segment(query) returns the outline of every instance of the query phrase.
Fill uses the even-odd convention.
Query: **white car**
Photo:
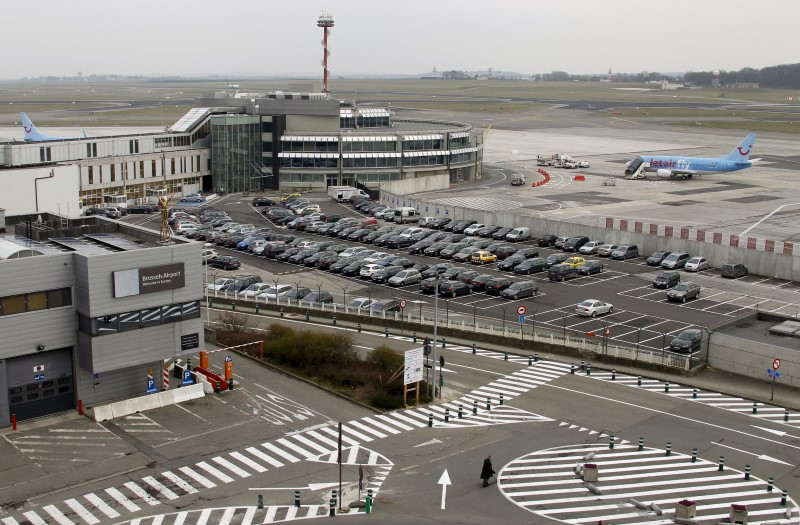
[[[376,264],[365,264],[361,269],[359,274],[361,278],[368,279],[372,277],[372,275],[383,269],[383,266]]]
[[[390,255],[392,255],[386,252],[373,252],[370,254],[359,254],[359,256],[363,257],[365,261],[370,262],[368,263],[373,263],[381,259]]]
[[[414,227],[410,227],[412,228],[407,228],[398,234],[402,237],[408,238],[412,236],[425,230],[421,229],[423,228]]]
[[[477,231],[487,226],[486,224],[481,223],[478,223],[471,225],[464,229],[463,233],[469,236],[476,235]]]
[[[267,288],[259,293],[257,297],[261,299],[270,299],[283,298],[291,291],[295,288],[291,285],[280,285],[276,286],[272,285]]]
[[[369,298],[365,297],[359,297],[351,299],[346,306],[349,308],[357,308],[359,309],[364,308],[368,308],[373,301]]]
[[[339,254],[342,257],[350,257],[368,251],[366,248],[356,246],[352,247],[346,249]]]
[[[580,316],[588,316],[593,318],[599,315],[613,313],[613,305],[599,300],[591,299],[587,299],[580,303],[576,306],[575,313]]]
[[[613,251],[617,249],[619,245],[611,244],[604,244],[599,246],[597,251],[597,255],[604,257],[609,257]]]
[[[234,279],[230,278],[217,278],[211,283],[206,286],[209,291],[221,291],[229,285],[234,283]]]
[[[319,227],[328,224],[322,221],[313,221],[305,225],[305,231],[311,233],[316,232]]]
[[[248,287],[237,294],[240,297],[250,298],[252,299],[259,295],[263,292],[273,286],[263,282],[261,283],[256,283],[252,284]]]
[[[214,249],[203,249],[201,253],[202,261],[203,264],[206,264],[211,260],[215,258],[219,255]]]
[[[601,246],[603,246],[603,241],[590,241],[582,246],[578,251],[582,254],[589,255],[596,254]]]
[[[427,216],[425,217],[421,217],[419,221],[419,226],[424,227],[428,227],[431,222],[435,220],[435,217],[431,217]]]
[[[709,263],[705,257],[696,256],[689,259],[686,263],[684,267],[685,270],[691,272],[697,272],[709,269]]]

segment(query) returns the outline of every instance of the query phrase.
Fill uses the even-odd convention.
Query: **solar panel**
[[[96,241],[104,245],[108,245],[121,250],[128,251],[145,248],[144,245],[107,233],[99,233],[97,234],[85,234],[85,237]]]
[[[50,241],[54,243],[68,248],[72,250],[91,255],[95,254],[107,254],[113,252],[110,249],[94,244],[85,241],[74,237],[64,237],[60,238],[50,238]]]
[[[1,238],[32,250],[35,250],[43,254],[59,254],[64,253],[64,250],[59,249],[51,245],[46,244],[18,235],[12,236],[4,236]]]

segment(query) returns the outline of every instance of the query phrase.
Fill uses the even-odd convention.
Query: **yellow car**
[[[577,257],[576,256],[568,258],[562,264],[568,265],[576,268],[582,265],[586,262],[585,258],[581,257]]]
[[[471,262],[474,264],[481,264],[492,263],[496,262],[497,256],[488,251],[481,250],[474,252],[471,256]]]
[[[302,194],[298,193],[290,193],[292,194],[285,195],[280,198],[280,201],[283,202],[293,198],[298,198],[302,197]]]

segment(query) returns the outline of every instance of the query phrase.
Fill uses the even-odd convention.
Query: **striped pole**
[[[637,386],[641,386],[642,384],[642,377],[640,374],[637,379]]]
[[[669,391],[670,384],[668,380],[665,384],[664,391],[668,393]]]
[[[615,439],[614,433],[611,433],[609,437],[609,449],[614,449]]]
[[[719,456],[718,471],[724,471],[725,457],[723,456]]]
[[[169,372],[167,367],[165,366],[163,370],[162,379],[162,386],[163,390],[168,390],[170,386],[169,376]]]
[[[614,369],[612,369],[611,376],[612,381],[615,381],[616,379],[616,370]]]
[[[753,414],[757,414],[758,409],[758,405],[757,401],[754,401],[753,404],[752,408],[752,412]]]
[[[665,455],[670,457],[671,453],[672,446],[671,442],[667,442],[666,444],[666,448]]]
[[[773,490],[774,479],[773,477],[769,477],[768,479],[767,492],[772,492]]]
[[[693,399],[697,399],[698,390],[699,389],[695,388],[693,390]]]
[[[750,474],[751,468],[749,464],[745,466],[744,478],[745,480],[749,480],[750,478]]]
[[[639,451],[643,451],[644,445],[644,438],[640,436],[638,444],[638,449]]]
[[[693,448],[692,451],[692,456],[691,461],[692,463],[696,463],[697,459],[698,450],[697,448]]]

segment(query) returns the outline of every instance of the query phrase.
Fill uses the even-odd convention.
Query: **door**
[[[335,186],[341,185],[338,182],[338,175],[336,174],[326,174],[326,187]]]
[[[75,408],[75,392],[72,361],[72,347],[6,359],[6,378],[9,412],[16,415],[18,421],[35,418]]]

